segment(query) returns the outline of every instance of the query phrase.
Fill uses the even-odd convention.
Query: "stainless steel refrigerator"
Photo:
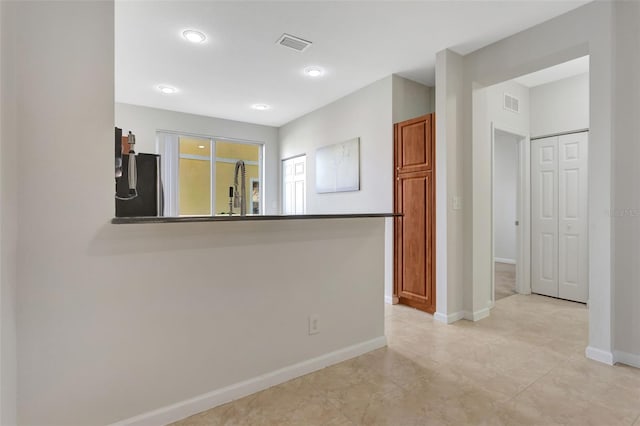
[[[159,216],[163,215],[163,196],[160,168],[160,155],[140,153],[136,155],[137,177],[137,196],[131,199],[125,199],[129,196],[128,175],[128,169],[129,155],[122,155],[122,176],[116,179],[116,206],[115,211],[116,217],[128,217]]]

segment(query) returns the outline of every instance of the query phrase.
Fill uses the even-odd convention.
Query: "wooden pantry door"
[[[394,180],[394,211],[403,215],[395,218],[394,267],[395,294],[400,303],[431,313],[435,313],[435,187],[434,174],[435,150],[434,113],[394,124]]]

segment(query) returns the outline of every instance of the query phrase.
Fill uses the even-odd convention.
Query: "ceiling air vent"
[[[507,93],[504,93],[504,97],[503,106],[505,110],[508,110],[517,113],[519,113],[519,99]]]
[[[310,47],[312,43],[303,39],[285,33],[278,39],[276,43],[282,46],[301,52],[305,50]]]

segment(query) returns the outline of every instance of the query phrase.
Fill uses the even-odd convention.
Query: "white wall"
[[[461,319],[464,315],[465,284],[463,272],[469,245],[464,242],[464,230],[468,226],[463,221],[465,197],[463,197],[463,172],[465,168],[462,147],[463,57],[449,50],[439,51],[436,57],[436,84],[435,91],[437,111],[436,118],[436,275],[436,312],[433,318],[448,323]],[[454,199],[462,201],[458,208],[454,208]]]
[[[317,110],[286,124],[279,129],[280,158],[284,159],[301,154],[307,154],[307,213],[366,212],[393,212],[393,77],[389,76]],[[350,139],[356,137],[360,137],[360,191],[324,194],[315,193],[315,153],[317,148]],[[385,241],[385,301],[391,302],[393,291],[393,221],[389,218],[386,222]]]
[[[474,257],[473,255],[472,283],[483,282],[482,286],[473,286],[473,301],[466,309],[472,312],[474,320],[487,316],[494,297],[492,287],[483,285],[491,282],[494,259],[489,245],[493,236],[491,219],[492,211],[491,192],[492,159],[491,132],[492,126],[516,134],[525,136],[529,134],[529,89],[512,80],[486,87],[478,87],[472,94],[472,121],[473,135],[472,154],[473,158],[472,177],[473,182],[471,195],[473,206],[472,224]],[[512,95],[519,99],[519,113],[504,109],[504,93]]]
[[[474,307],[481,308],[490,289],[490,272],[483,270],[485,264],[490,264],[490,236],[484,230],[491,228],[490,207],[481,199],[491,188],[490,173],[484,171],[484,164],[488,163],[486,153],[488,149],[484,143],[479,146],[473,128],[473,91],[575,58],[590,54],[590,158],[599,160],[590,164],[589,198],[590,278],[589,339],[588,356],[611,363],[612,353],[612,248],[613,234],[610,214],[612,187],[611,151],[613,132],[610,108],[613,103],[611,64],[612,60],[612,10],[621,5],[602,2],[594,2],[481,49],[464,57],[464,75],[461,113],[456,119],[463,121],[463,145],[460,151],[463,156],[465,199],[464,222],[472,227],[463,226],[465,244],[472,247],[470,255],[464,257],[465,298],[471,296]],[[633,276],[626,273],[615,278],[624,282],[635,282]],[[444,114],[445,105],[436,104],[437,115]],[[466,199],[469,190],[474,196]],[[456,92],[451,95],[461,97]],[[625,48],[620,55],[627,53]]]
[[[280,164],[278,153],[278,128],[203,116],[183,113],[127,104],[115,103],[115,122],[117,127],[122,127],[124,134],[130,130],[136,135],[136,152],[156,153],[156,132],[160,130],[189,133],[207,136],[233,138],[264,143],[265,194],[266,214],[279,214],[279,172]]]
[[[517,197],[518,163],[518,138],[502,132],[496,132],[494,151],[494,190],[493,194],[494,228],[494,256],[497,261],[510,261],[515,262],[517,257],[516,243]]]
[[[172,404],[351,345],[383,337],[383,223],[382,219],[155,225],[110,225],[113,213],[114,35],[114,2],[15,2],[15,53],[2,48],[2,61],[17,67],[8,86],[21,88],[14,96],[15,104],[3,102],[3,119],[13,112],[19,132],[10,142],[17,151],[6,159],[4,126],[2,133],[2,185],[6,184],[4,162],[16,164],[19,180],[11,182],[17,192],[18,226],[17,290],[18,368],[18,423],[26,425],[84,425],[105,424]],[[307,318],[311,312],[320,316],[320,335],[307,336]],[[5,218],[4,202],[11,199],[3,190],[3,226]]]
[[[433,112],[433,88],[394,75],[385,78],[291,122],[279,128],[280,158],[283,159],[302,154],[307,154],[307,182],[308,188],[307,213],[356,212],[389,212],[393,210],[393,123]],[[329,194],[317,194],[315,190],[315,150],[320,147],[347,140],[354,137],[360,137],[360,191]]]
[[[614,70],[613,75],[614,87],[612,107],[612,117],[614,128],[614,185],[612,214],[614,223],[615,238],[612,242],[614,257],[615,288],[614,295],[614,356],[619,361],[640,367],[640,261],[640,193],[638,186],[640,179],[640,90],[640,52],[638,48],[640,44],[640,4],[636,2],[623,2],[616,4],[614,34],[615,46],[613,64]],[[599,162],[601,158],[594,156],[590,151],[589,156]],[[591,131],[590,139],[594,136]]]
[[[315,111],[286,124],[279,129],[280,153],[281,159],[303,154],[307,154],[307,213],[370,212],[391,212],[393,208],[393,138],[392,115],[392,77],[389,76],[364,88]],[[324,194],[317,194],[315,188],[315,153],[317,148],[348,140],[355,137],[360,137],[360,191]]]
[[[435,110],[435,89],[397,75],[392,75],[392,110],[393,123],[396,123],[434,112]]]
[[[589,128],[589,74],[585,73],[550,83],[530,88],[531,130],[531,137],[536,137]]]
[[[2,54],[0,61],[0,231],[0,424],[8,426],[16,424],[16,400],[17,384],[16,370],[17,366],[16,353],[16,294],[17,272],[16,262],[18,217],[17,212],[17,194],[16,183],[17,167],[16,163],[17,137],[15,93],[17,89],[13,82],[15,74],[13,61],[7,60],[15,54],[15,34],[10,30],[13,28],[14,4],[7,2],[0,2],[0,50]]]
[[[280,158],[284,159],[303,154],[307,154],[307,213],[358,212],[393,212],[393,123],[426,114],[434,111],[434,89],[404,78],[394,75],[383,79],[282,126],[279,130]],[[319,195],[315,190],[315,151],[320,147],[347,140],[354,137],[360,137],[360,191]],[[393,221],[388,218],[386,226],[385,281],[385,300],[390,303],[393,292]]]
[[[484,127],[481,135],[474,135],[474,140],[481,140],[477,138],[482,138],[482,143],[486,143],[486,137],[490,137],[490,128],[492,122],[497,127],[508,129],[519,134],[528,135],[530,131],[530,119],[531,115],[530,104],[530,89],[514,81],[507,81],[486,88],[486,102],[487,122],[483,124]],[[503,107],[503,97],[505,93],[512,95],[519,99],[519,113],[508,110]]]

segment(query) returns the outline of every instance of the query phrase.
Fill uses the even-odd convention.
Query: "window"
[[[158,149],[162,157],[162,171],[165,199],[165,216],[219,215],[229,214],[230,208],[229,189],[234,186],[234,176],[236,162],[240,160],[245,162],[246,178],[245,198],[247,206],[247,214],[262,214],[262,201],[263,145],[258,143],[166,133],[158,132]],[[240,214],[240,208],[232,208],[233,214]],[[238,175],[238,190],[241,190],[241,177]]]
[[[199,138],[183,137],[179,137],[178,189],[178,194],[179,198],[178,209],[178,215],[182,216],[203,215],[211,215],[211,201],[212,197],[211,172],[211,141]]]

